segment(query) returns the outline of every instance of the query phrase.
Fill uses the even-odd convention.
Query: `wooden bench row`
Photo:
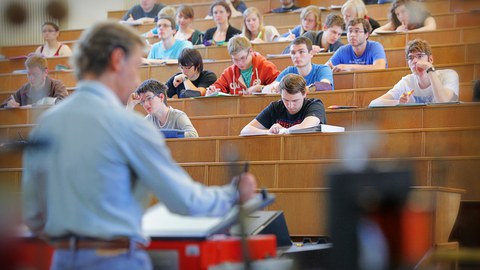
[[[339,138],[344,134],[328,133],[321,133],[317,134],[300,134],[284,136],[278,135],[240,137],[236,136],[218,137],[209,137],[190,139],[168,139],[167,144],[171,151],[173,158],[179,163],[194,162],[227,162],[231,159],[232,153],[237,153],[240,160],[259,161],[294,160],[339,159],[340,142]],[[378,136],[378,144],[369,157],[376,158],[423,157],[468,156],[480,156],[480,143],[478,139],[480,135],[480,127],[462,127],[460,128],[441,128],[368,131],[368,136]],[[0,168],[21,168],[21,159],[6,155],[1,157]],[[350,135],[357,136],[358,131],[350,131]]]
[[[434,59],[436,64],[463,63],[467,63],[480,62],[480,41],[471,43],[469,42],[458,42],[447,44],[436,44],[431,46]],[[406,66],[404,46],[385,48],[389,68],[390,67],[402,67]],[[203,59],[230,60],[231,58],[225,46],[217,47],[202,47],[195,48],[201,53]],[[290,43],[288,42],[274,42],[270,43],[254,44],[252,49],[267,57],[273,51],[277,51],[281,53]],[[21,70],[25,69],[24,62],[24,58],[0,61],[0,73],[10,73],[16,70]],[[269,60],[276,64],[277,68],[281,69],[292,64],[291,58],[288,54],[283,56],[271,56]],[[69,66],[70,57],[53,57],[48,59],[48,69],[55,70],[57,65]],[[325,64],[334,53],[319,53],[314,56],[313,62],[319,64]],[[480,27],[475,28],[480,36]],[[378,39],[384,39],[386,36],[379,36]],[[405,38],[400,36],[398,39]],[[395,41],[397,44],[402,42]],[[436,35],[440,36],[440,32]]]
[[[399,67],[397,68],[390,68],[383,70],[362,71],[334,73],[334,79],[335,89],[347,89],[377,87],[391,87],[404,76],[411,73],[408,67]],[[170,64],[163,66],[144,66],[139,69],[142,80],[153,78],[164,82],[177,72],[178,68],[176,64]],[[477,63],[452,64],[436,65],[436,69],[452,68],[459,74],[460,82],[470,82],[479,78],[480,70]],[[0,92],[4,92],[10,93],[18,89],[27,82],[27,78],[26,74],[0,74]],[[66,71],[54,71],[50,72],[50,77],[62,81],[66,87],[74,87],[76,84],[76,79],[72,70]],[[231,60],[219,60],[221,61],[208,62],[204,64],[204,69],[209,70],[220,76],[224,69],[231,65]],[[282,70],[281,64],[288,66],[288,59],[283,59],[283,62],[279,62],[277,67]]]

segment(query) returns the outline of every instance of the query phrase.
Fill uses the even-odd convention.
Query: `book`
[[[288,134],[296,134],[313,133],[320,132],[327,133],[340,132],[344,132],[345,130],[345,128],[343,127],[331,125],[321,124],[318,126],[308,128],[298,129],[289,130]]]

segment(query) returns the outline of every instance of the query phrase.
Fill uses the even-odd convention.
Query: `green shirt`
[[[247,87],[250,87],[252,75],[253,67],[252,65],[251,67],[245,70],[240,70],[242,78],[243,78]]]

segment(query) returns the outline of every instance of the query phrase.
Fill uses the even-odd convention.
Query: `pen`
[[[262,31],[260,31],[257,37],[257,38],[261,38],[262,34]]]

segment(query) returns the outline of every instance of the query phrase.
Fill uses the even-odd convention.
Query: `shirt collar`
[[[108,87],[104,84],[98,81],[92,80],[83,80],[77,83],[77,85],[80,91],[85,91],[91,93],[100,97],[109,103],[116,106],[123,107],[125,107],[124,106],[116,94]]]

